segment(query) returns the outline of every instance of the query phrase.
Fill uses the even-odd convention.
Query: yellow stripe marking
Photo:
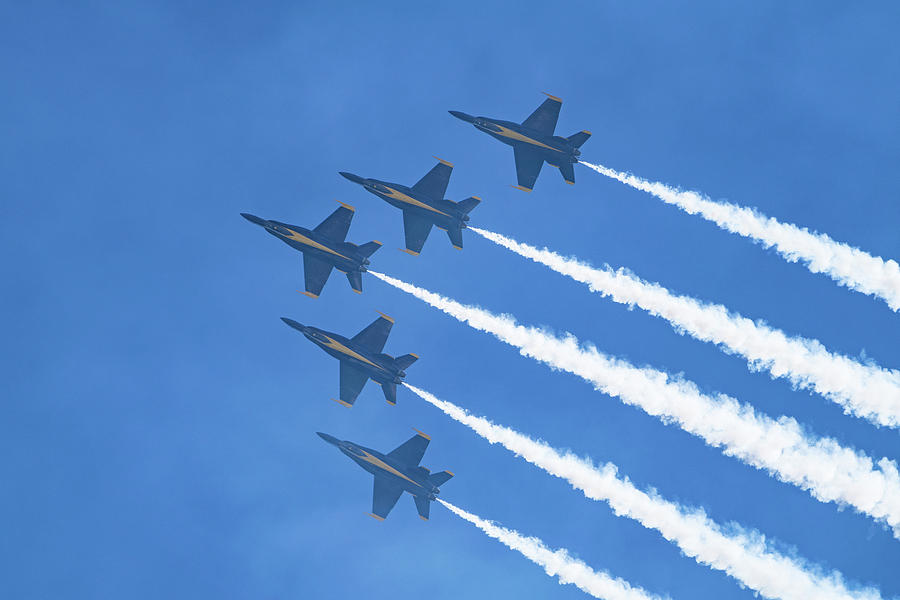
[[[438,157],[434,156],[433,157],[441,163],[452,168],[455,166],[451,163]]]
[[[378,520],[378,521],[382,521],[386,520],[384,518],[379,516],[372,513],[366,513],[370,516]]]
[[[515,189],[516,189],[527,192],[531,192],[532,190],[531,188],[527,188],[522,186],[516,185],[514,186],[510,186],[512,187]]]
[[[501,129],[501,131],[495,132],[501,135],[518,141],[522,141],[558,152],[562,152],[561,150],[552,147],[526,136],[522,134],[500,125],[493,124]]]
[[[346,208],[352,212],[355,212],[355,207],[354,207],[343,202],[339,200],[335,199],[335,201],[345,208]]]
[[[306,291],[302,291],[298,290],[300,293],[314,299],[318,298],[319,296],[310,292]]]
[[[417,429],[413,428],[417,433],[417,434],[430,441],[431,440],[430,436]]]
[[[408,254],[412,256],[419,256],[419,253],[408,249],[405,249],[401,248],[397,250],[399,250]]]
[[[563,102],[562,99],[555,96],[549,94],[545,92],[541,92],[549,98],[553,100],[557,101],[561,103]]]
[[[394,319],[391,317],[381,312],[376,310],[375,312],[376,312],[384,318],[386,319],[393,324],[394,323]]]
[[[364,450],[361,450],[365,456],[360,456],[361,459],[393,474],[419,487],[423,487],[381,460],[374,456]]]
[[[332,398],[330,399],[344,406],[349,408],[353,406],[351,404],[339,399]]]
[[[284,237],[324,251],[348,260],[349,258],[313,240],[298,232],[288,229],[292,234]]]
[[[389,197],[418,207],[423,208],[442,215],[450,217],[450,215],[432,207],[401,192],[387,186],[384,186],[390,191],[389,195],[382,192],[382,194]]]
[[[370,365],[379,369],[386,370],[369,360],[335,340],[326,335],[325,337],[328,339],[328,343],[324,344],[326,346],[347,355],[355,358]]]

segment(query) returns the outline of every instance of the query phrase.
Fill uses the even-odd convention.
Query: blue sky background
[[[700,440],[597,392],[574,376],[555,373],[368,276],[359,297],[336,275],[315,302],[303,296],[300,256],[242,219],[239,211],[313,227],[342,200],[358,207],[349,240],[385,242],[372,267],[458,299],[576,335],[632,362],[683,373],[707,391],[724,391],[774,416],[785,414],[874,456],[900,460],[899,435],[843,415],[835,404],[747,370],[744,361],[676,333],[664,322],[591,295],[586,288],[469,234],[460,253],[436,230],[418,259],[402,253],[401,213],[338,176],[339,169],[412,185],[440,156],[456,164],[448,197],[481,196],[473,224],[588,260],[631,268],[642,277],[826,343],[830,349],[900,368],[900,317],[885,306],[657,200],[577,166],[575,187],[546,167],[532,195],[516,191],[512,151],[446,114],[448,109],[521,121],[550,93],[564,98],[558,133],[592,130],[584,159],[760,208],[764,213],[821,231],[883,257],[900,258],[900,155],[898,9],[895,3],[645,3],[437,3],[91,3],[4,3],[0,5],[0,189],[4,334],[0,343],[4,386],[0,427],[0,596],[7,598],[336,598],[583,597],[437,505],[425,524],[405,497],[383,524],[370,518],[371,477],[314,435],[317,430],[387,451],[421,428],[434,439],[423,464],[456,472],[441,494],[465,509],[570,550],[591,565],[673,598],[753,598],[727,576],[696,564],[660,537],[486,442],[404,390],[393,408],[371,384],[351,411],[335,404],[338,364],[279,321],[281,315],[352,336],[383,310],[397,319],[386,352],[420,354],[408,381],[498,422],[619,467],[640,486],[764,532],[780,546],[892,596],[900,595],[900,543],[867,518],[829,506],[705,446]]]

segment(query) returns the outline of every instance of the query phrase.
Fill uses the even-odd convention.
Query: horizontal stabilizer
[[[360,271],[351,271],[346,273],[349,282],[352,289],[357,293],[362,293],[362,280]]]
[[[430,480],[434,485],[439,487],[454,476],[454,474],[446,470],[430,475]]]
[[[559,169],[563,177],[568,184],[574,184],[575,182],[574,168],[572,163],[565,163],[560,165]]]
[[[395,365],[399,370],[404,370],[410,366],[418,360],[418,356],[410,353],[400,356],[395,359]]]
[[[397,404],[396,403],[396,392],[397,390],[395,382],[381,384],[387,402],[393,405]]]
[[[463,214],[467,214],[477,206],[481,202],[480,198],[476,197],[470,197],[465,199],[458,202],[457,205]]]
[[[567,138],[569,142],[573,143],[576,148],[580,148],[591,136],[591,133],[587,131],[582,131],[572,135]]]
[[[427,521],[429,519],[430,507],[430,501],[427,497],[421,496],[414,496],[414,499],[420,518]]]
[[[371,241],[358,247],[359,252],[365,257],[369,257],[382,246],[382,243],[378,241]]]

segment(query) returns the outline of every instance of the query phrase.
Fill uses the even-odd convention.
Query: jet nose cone
[[[349,180],[355,183],[363,185],[365,184],[364,178],[348,172],[339,172],[340,175]]]
[[[302,332],[305,332],[306,327],[296,321],[286,317],[281,317],[281,320],[289,326]]]
[[[336,438],[328,434],[320,432],[317,432],[317,435],[330,444],[337,446],[341,441]]]
[[[265,227],[267,223],[267,221],[254,215],[247,213],[240,213],[243,217],[252,223]]]
[[[457,118],[470,123],[474,122],[475,119],[476,118],[463,112],[451,110],[450,109],[449,113],[453,116]]]

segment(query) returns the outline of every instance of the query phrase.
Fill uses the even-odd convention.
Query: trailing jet
[[[338,202],[342,205],[313,230],[276,221],[269,221],[248,213],[240,213],[246,220],[261,226],[268,232],[303,253],[305,288],[304,294],[317,299],[333,268],[345,273],[353,290],[358,293],[362,293],[362,284],[361,275],[370,263],[368,257],[381,247],[381,242],[373,241],[359,246],[345,241],[355,209],[351,206]]]
[[[544,161],[559,169],[567,183],[574,184],[574,164],[579,161],[580,148],[592,134],[588,131],[582,131],[566,138],[554,135],[562,100],[547,93],[548,97],[522,124],[485,117],[475,117],[462,112],[450,110],[450,114],[462,120],[473,124],[476,128],[513,147],[517,172],[518,186],[512,186],[527,192],[532,191]]]
[[[302,333],[306,338],[340,361],[340,388],[339,399],[333,400],[347,407],[351,407],[369,378],[381,385],[386,399],[392,405],[396,404],[396,387],[406,375],[404,371],[419,358],[414,354],[407,354],[394,358],[382,351],[391,330],[394,320],[380,312],[380,317],[352,338],[348,339],[344,336],[314,327],[303,325],[291,319],[282,317],[285,323]]]
[[[426,468],[419,465],[431,438],[418,430],[416,435],[386,455],[374,450],[360,446],[352,442],[339,440],[328,434],[316,432],[322,439],[338,448],[363,468],[374,475],[374,491],[371,517],[384,521],[404,491],[412,494],[420,518],[428,520],[431,501],[439,494],[439,486],[454,476],[453,472],[445,471],[433,474]]]
[[[403,211],[406,247],[404,251],[418,257],[433,225],[446,231],[454,247],[461,250],[463,245],[462,232],[469,220],[468,213],[480,203],[479,197],[470,197],[458,202],[443,198],[452,172],[453,164],[438,158],[439,163],[411,188],[400,184],[371,179],[366,179],[347,172],[339,172],[342,176],[353,182],[361,185],[370,192]]]

